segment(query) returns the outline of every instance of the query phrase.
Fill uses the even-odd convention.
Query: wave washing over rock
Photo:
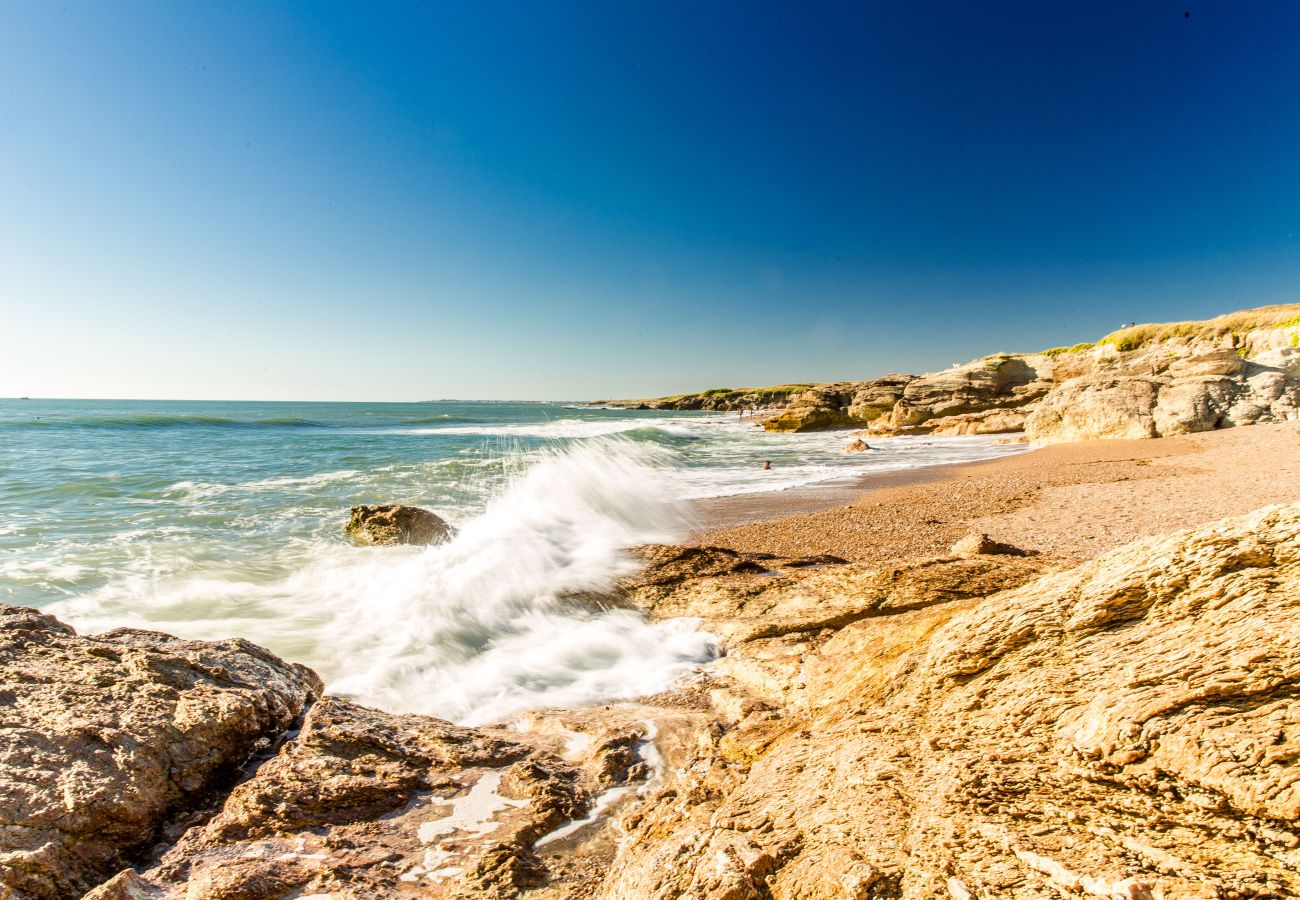
[[[385,713],[319,694],[314,677],[243,642],[201,644],[128,631],[81,638],[36,611],[9,607],[0,637],[0,674],[13,711],[0,737],[5,760],[0,806],[0,881],[14,898],[71,898],[98,881],[91,900],[423,897],[642,898],[1208,898],[1296,896],[1300,891],[1296,740],[1300,676],[1300,505],[1275,507],[1125,547],[1069,571],[1044,573],[1035,558],[974,553],[874,568],[826,559],[786,560],[708,548],[647,548],[645,573],[622,584],[624,599],[656,618],[693,610],[722,638],[727,652],[697,683],[650,703],[532,713],[509,728],[463,728],[429,717]],[[580,826],[612,808],[620,829]],[[257,764],[234,786],[241,764]]]
[[[237,583],[215,586],[207,579],[160,585],[143,594],[115,586],[47,607],[49,611],[90,631],[127,624],[211,639],[233,633],[254,636],[322,673],[332,692],[392,711],[430,713],[464,723],[496,722],[521,709],[575,705],[656,693],[715,654],[715,642],[688,618],[650,624],[640,612],[610,602],[615,584],[638,568],[629,546],[678,538],[690,520],[686,508],[666,494],[655,467],[669,463],[667,455],[652,448],[579,448],[552,455],[528,469],[478,516],[465,523],[448,543],[425,548],[323,549],[306,566],[281,581],[268,584]]]

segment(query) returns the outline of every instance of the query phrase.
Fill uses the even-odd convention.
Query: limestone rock
[[[192,829],[134,884],[142,896],[227,900],[337,893],[341,896],[392,896],[403,890],[439,890],[438,896],[513,896],[541,872],[531,844],[552,829],[583,814],[590,800],[574,768],[493,730],[460,728],[429,717],[390,715],[327,696],[311,708],[298,735],[229,794],[217,815],[206,824]]]
[[[769,431],[800,432],[852,427],[858,422],[848,414],[843,406],[841,385],[824,385],[809,390],[795,397],[781,414],[764,422],[764,428]]]
[[[871,449],[867,442],[859,438],[849,443],[843,448],[843,452],[848,453],[859,453],[867,451]]]
[[[652,408],[778,410],[762,422],[769,431],[801,432],[866,426],[869,434],[890,435],[906,434],[973,435],[1023,431],[1040,442],[1172,435],[1259,422],[1300,419],[1300,304],[1246,310],[1202,322],[1136,326],[1114,333],[1096,344],[1080,344],[1033,354],[995,354],[938,372],[919,376],[893,373],[870,381],[781,386],[758,390],[717,390],[650,402]]]
[[[860,423],[867,424],[890,412],[902,397],[907,386],[917,378],[913,375],[891,373],[884,376],[865,383],[856,389],[848,402],[846,411],[849,417]]]
[[[659,752],[645,752],[647,714],[663,718],[662,756],[675,763],[684,755],[679,746],[700,714],[681,710],[609,709],[530,713],[516,729],[459,727],[431,717],[384,713],[328,696],[311,708],[299,733],[226,798],[220,811],[206,824],[190,829],[155,865],[138,875],[124,872],[102,889],[97,900],[245,900],[326,895],[335,897],[548,898],[585,896],[617,849],[609,839],[608,805],[626,801],[666,764]],[[593,825],[580,829],[590,813]]]
[[[445,541],[450,536],[450,529],[446,522],[434,513],[419,507],[400,505],[361,505],[352,507],[349,521],[345,528],[355,543],[374,545],[410,544],[425,545]]]
[[[1023,556],[1028,555],[1025,551],[1011,545],[993,540],[988,534],[973,532],[968,534],[953,544],[949,551],[952,556],[963,558],[968,558],[981,555],[1002,555]]]
[[[796,432],[848,428],[868,424],[891,410],[915,376],[893,373],[868,382],[842,382],[816,386],[791,398],[782,413],[763,422],[766,430]]]
[[[1042,443],[1102,438],[1140,438],[1169,436],[1240,425],[1300,418],[1300,368],[1292,368],[1292,359],[1283,347],[1254,359],[1244,359],[1237,348],[1163,342],[1125,352],[1106,345],[1072,362],[1071,374],[1037,406],[1026,421],[1026,435]]]
[[[1293,504],[1130,545],[1070,571],[1049,574],[984,598],[968,593],[916,603],[893,598],[829,631],[786,633],[783,658],[768,637],[734,643],[722,663],[765,649],[767,663],[788,685],[745,713],[622,820],[628,837],[595,896],[608,900],[651,898],[974,897],[1279,897],[1300,895],[1300,626],[1300,505]],[[722,609],[726,593],[743,616],[772,590],[793,604],[809,585],[731,591],[683,581],[652,602],[686,608],[700,591],[706,609]],[[964,565],[1029,565],[1028,561],[996,556],[928,564],[897,583],[928,593],[926,571]],[[827,569],[808,578],[840,579],[840,598],[856,596],[839,572]],[[876,588],[889,598],[891,588],[877,573]],[[737,681],[732,694],[763,683]],[[765,599],[752,617],[772,615]]]
[[[994,430],[1014,430],[1022,424],[1014,418],[989,419],[984,429],[985,419],[960,419],[956,418],[998,410],[1013,410],[1032,404],[1046,395],[1053,385],[1053,364],[1051,359],[1042,355],[999,354],[910,380],[890,413],[874,420],[869,428],[872,433],[889,434],[924,433],[933,430],[935,421],[946,423],[950,433],[990,433]]]
[[[1028,415],[1027,409],[1022,407],[1018,409],[994,409],[981,412],[939,417],[931,420],[927,423],[931,434],[938,435],[967,435],[1002,434],[1023,431]]]
[[[193,642],[145,631],[119,629],[94,638],[79,636],[64,624],[33,609],[0,606],[0,761],[0,896],[26,899],[78,897],[122,868],[128,860],[158,839],[169,821],[200,806],[208,792],[231,781],[251,757],[270,748],[321,689],[320,680],[306,668],[286,663],[247,641]]]

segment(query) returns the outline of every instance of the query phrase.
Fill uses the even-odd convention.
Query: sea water
[[[679,540],[693,525],[690,500],[794,487],[852,475],[992,457],[1016,449],[987,438],[873,438],[870,454],[844,454],[847,433],[769,434],[733,414],[614,410],[569,404],[436,402],[407,404],[0,400],[0,601],[43,608],[87,633],[131,625],[204,640],[242,636],[318,670],[331,690],[389,710],[432,714],[467,723],[495,722],[526,708],[593,703],[659,692],[716,654],[716,641],[688,618],[657,623],[593,600],[635,569],[632,545]],[[342,531],[350,505],[403,502],[431,508],[455,527],[453,539],[435,547],[355,547]]]

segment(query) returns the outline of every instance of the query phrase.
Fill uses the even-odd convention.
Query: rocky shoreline
[[[719,641],[721,656],[663,694],[588,708],[539,710],[486,728],[376,710],[328,693],[317,674],[241,639],[205,643],[127,628],[87,637],[33,608],[0,608],[0,897],[16,900],[341,900],[382,897],[662,900],[815,900],[819,898],[1254,898],[1300,896],[1300,460],[1294,424],[1252,424],[1297,417],[1300,326],[1270,312],[1269,326],[1205,336],[1223,325],[1153,329],[1141,340],[1025,357],[999,356],[931,377],[892,376],[868,387],[807,389],[776,419],[827,428],[832,409],[882,433],[1022,420],[1027,433],[1049,442],[1083,435],[1130,439],[1066,443],[868,491],[840,506],[801,513],[777,494],[785,519],[737,524],[699,536],[694,545],[639,547],[642,570],[609,593],[572,601],[629,608],[654,621],[691,616]],[[418,508],[355,507],[347,530],[360,544],[426,543],[446,538],[447,524]]]
[[[1044,444],[1103,438],[1148,438],[1206,431],[1231,426],[1292,420],[1300,417],[1300,303],[1235,312],[1206,321],[1134,326],[1113,333],[1097,341],[1030,354],[999,353],[928,375],[892,373],[873,380],[741,390],[723,389],[646,401],[605,401],[601,404],[651,409],[751,411],[765,429],[784,433],[859,427],[867,435],[931,434],[944,435],[1023,433],[1030,439]]]
[[[127,629],[85,638],[35,610],[6,606],[0,631],[0,684],[7,716],[0,734],[0,895],[18,898],[191,898],[197,900],[402,897],[665,898],[1061,897],[1276,897],[1300,895],[1300,705],[1300,627],[1300,513],[1294,428],[1262,426],[1221,433],[1232,441],[1144,465],[1130,441],[1047,449],[970,469],[1044,472],[1043,485],[983,522],[995,537],[916,556],[897,549],[858,560],[826,553],[770,554],[717,535],[728,546],[644,547],[644,571],[601,602],[634,606],[652,619],[694,616],[723,643],[723,656],[668,694],[592,708],[536,711],[499,727],[465,728],[424,716],[388,714],[323,694],[317,677],[244,641],[193,642]],[[1024,556],[1003,545],[1016,515],[1058,515],[1090,482],[1122,492],[1140,470],[1149,495],[1170,497],[1208,474],[1242,484],[1240,502],[1292,501],[1129,544],[1077,564],[1069,547],[1045,545]],[[901,531],[936,515],[923,493],[966,483],[956,470],[943,482],[911,486],[889,514]],[[979,488],[986,498],[1022,496],[1024,483],[1002,479]],[[1173,521],[1198,522],[1222,500],[1201,496]],[[1261,479],[1225,466],[1226,458],[1256,460]],[[1101,531],[1114,501],[1102,495],[1090,513]]]

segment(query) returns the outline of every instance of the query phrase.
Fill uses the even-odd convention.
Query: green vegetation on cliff
[[[1059,359],[1108,346],[1125,353],[1168,341],[1184,344],[1199,342],[1217,342],[1229,336],[1234,338],[1232,344],[1247,358],[1270,347],[1245,336],[1252,333],[1294,328],[1300,329],[1300,303],[1266,306],[1234,312],[1202,321],[1140,324],[1112,332],[1094,343],[1084,342],[1047,349],[1035,354],[993,353],[976,360],[985,371],[996,373],[1012,360],[1040,357]],[[814,388],[835,386],[806,383],[792,383],[759,388],[712,388],[705,391],[644,400],[602,401],[614,406],[688,410],[713,410],[763,409],[788,406],[796,396]],[[876,416],[851,416],[843,409],[841,418],[831,423],[829,415],[823,427],[846,427]],[[1300,346],[1300,330],[1281,337],[1291,347]],[[875,382],[847,383],[843,384],[866,384]]]
[[[1101,339],[1098,344],[1109,344],[1121,351],[1135,350],[1147,345],[1172,340],[1214,340],[1229,335],[1240,335],[1252,331],[1295,327],[1300,326],[1300,303],[1268,306],[1231,313],[1202,321],[1188,321],[1169,323],[1141,324],[1115,331]]]

